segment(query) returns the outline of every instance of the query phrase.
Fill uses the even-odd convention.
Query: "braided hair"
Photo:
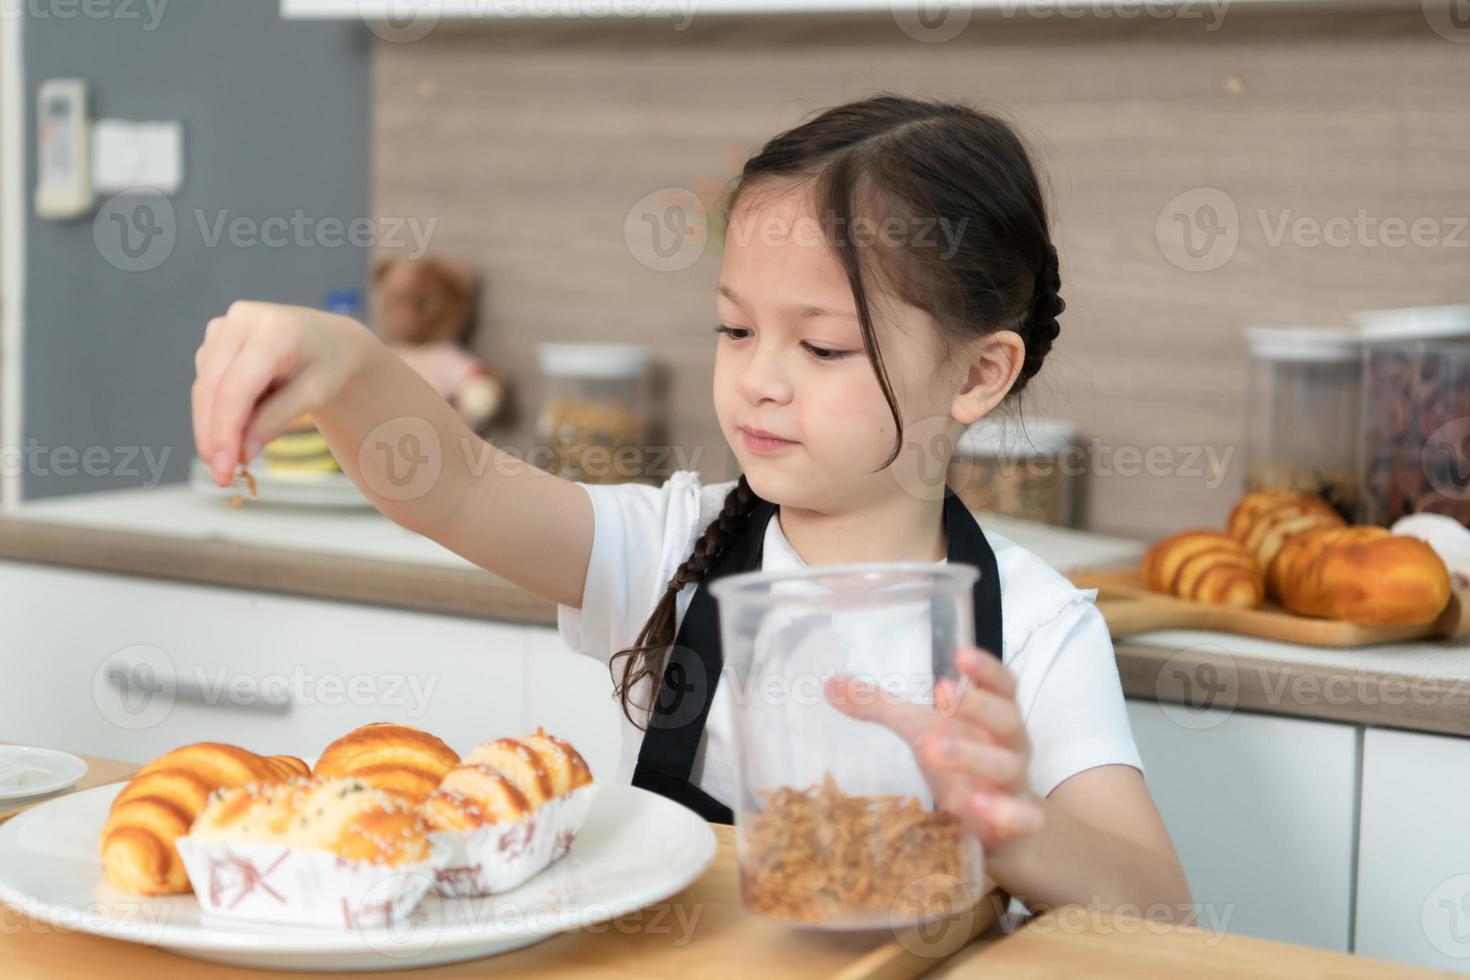
[[[865,280],[872,275],[903,301],[929,313],[937,323],[943,361],[977,338],[999,330],[1014,330],[1023,340],[1026,354],[1009,394],[1019,393],[1040,369],[1059,332],[1058,316],[1064,311],[1057,251],[1050,239],[1047,211],[1037,173],[1017,132],[999,116],[961,104],[883,94],[832,108],[771,139],[746,163],[729,190],[724,207],[726,217],[754,187],[809,183],[827,244],[842,266],[852,290],[865,351],[896,425],[895,446],[881,470],[896,461],[903,447],[902,417],[878,345]],[[743,475],[674,575],[633,645],[612,657],[624,667],[616,688],[625,714],[637,726],[630,702],[634,686],[649,678],[656,699],[665,661],[676,637],[677,594],[688,584],[699,582],[725,548],[742,533],[758,500]],[[898,243],[875,247],[854,235],[855,219],[906,220],[915,234]]]

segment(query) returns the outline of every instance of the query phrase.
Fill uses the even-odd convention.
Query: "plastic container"
[[[1346,520],[1353,520],[1359,505],[1359,453],[1358,420],[1361,413],[1361,371],[1362,343],[1357,329],[1344,326],[1296,326],[1288,327],[1248,327],[1245,332],[1251,359],[1245,478],[1247,492],[1274,488],[1324,497]]]
[[[1440,513],[1470,525],[1470,305],[1370,311],[1354,314],[1366,347],[1362,366],[1361,475],[1364,490],[1357,520],[1387,526],[1412,513]]]
[[[1041,417],[1017,419],[1010,416],[990,416],[970,426],[959,439],[948,470],[947,482],[971,510],[993,512],[1061,526],[1075,526],[1077,514],[1077,484],[1085,468],[1081,454],[1076,451],[1076,428],[1065,420]]]
[[[650,350],[645,345],[610,343],[542,343],[535,348],[542,377],[542,397],[536,436],[549,454],[545,469],[569,479],[592,483],[620,483],[643,475],[643,450],[648,431]]]
[[[750,572],[719,579],[709,587],[718,602],[725,670],[720,684],[730,684],[737,769],[734,810],[744,902],[752,911],[799,926],[828,929],[888,928],[940,918],[972,906],[983,892],[983,862],[980,847],[950,815],[935,811],[931,793],[907,744],[886,727],[846,716],[827,700],[823,683],[837,673],[874,683],[885,695],[933,708],[935,677],[954,677],[953,652],[973,641],[973,566],[903,562],[812,567],[788,572]]]

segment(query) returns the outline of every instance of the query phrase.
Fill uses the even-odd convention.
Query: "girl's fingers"
[[[1044,815],[1039,805],[1033,800],[1021,796],[979,789],[969,795],[964,813],[956,814],[988,847],[996,843],[1033,835],[1041,830],[1044,823]]]
[[[937,711],[943,718],[951,718],[975,727],[1002,742],[1009,744],[1021,736],[1024,730],[1024,721],[1019,708],[1013,697],[975,687],[966,683],[955,684],[946,681],[936,686],[935,698]]]
[[[205,340],[195,354],[196,379],[191,389],[191,406],[196,447],[202,459],[209,461],[213,454],[210,426],[217,385],[220,377],[243,344],[243,333],[229,329],[225,318],[215,318],[208,323]]]
[[[283,385],[268,394],[256,404],[253,414],[246,425],[242,445],[242,456],[247,462],[257,454],[264,444],[282,433],[294,419],[302,415],[312,400],[309,394],[310,384],[305,375],[298,374]]]
[[[234,469],[241,461],[242,439],[246,422],[254,410],[257,401],[278,375],[277,358],[258,344],[247,344],[233,359],[217,383],[211,415],[209,434],[212,455],[207,461],[218,484],[225,485],[233,478]]]
[[[1007,697],[1014,697],[1017,689],[1016,676],[1004,665],[999,657],[987,653],[972,645],[959,648],[956,652],[954,661],[959,672],[979,687],[990,690]]]
[[[1014,788],[1020,784],[1025,774],[1024,762],[1019,754],[1010,749],[969,738],[952,726],[945,726],[926,736],[919,748],[925,762],[937,772],[949,772],[967,775],[979,782],[1002,788]]]
[[[874,685],[840,675],[827,679],[825,692],[828,702],[848,716],[860,720],[881,724],[893,731],[912,745],[938,721],[934,711],[923,705],[909,703],[896,698]]]

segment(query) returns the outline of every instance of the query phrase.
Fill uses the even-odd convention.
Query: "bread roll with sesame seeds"
[[[355,778],[326,779],[299,778],[288,782],[238,787],[215,792],[190,829],[190,837],[208,841],[250,842],[329,852],[344,860],[396,867],[426,860],[431,854],[427,828],[416,806]]]
[[[569,743],[547,734],[539,727],[533,735],[522,738],[502,738],[483,743],[466,755],[462,764],[447,775],[437,790],[424,805],[425,815],[432,829],[471,830],[475,827],[517,819],[530,814],[550,800],[559,798],[593,781],[585,760]]]
[[[420,804],[436,789],[445,775],[460,762],[459,755],[444,742],[431,734],[409,726],[383,722],[363,726],[334,741],[323,752],[311,774],[318,779],[354,777],[411,803]]]
[[[430,831],[446,830],[469,831],[481,826],[516,820],[529,814],[532,809],[524,794],[501,773],[486,765],[468,764],[456,768],[447,775],[438,790],[430,796],[421,809]]]

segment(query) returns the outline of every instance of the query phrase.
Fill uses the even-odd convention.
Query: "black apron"
[[[761,569],[765,532],[777,505],[758,499],[741,535],[722,551],[696,588],[671,650],[631,783],[685,805],[712,823],[732,824],[732,810],[694,784],[690,777],[723,665],[722,648],[716,601],[705,586],[727,575]],[[1001,591],[995,556],[973,515],[948,486],[944,502],[948,562],[974,565],[981,573],[973,588],[975,644],[998,657],[1002,655]],[[953,674],[948,662],[953,651],[935,651],[935,678]]]

